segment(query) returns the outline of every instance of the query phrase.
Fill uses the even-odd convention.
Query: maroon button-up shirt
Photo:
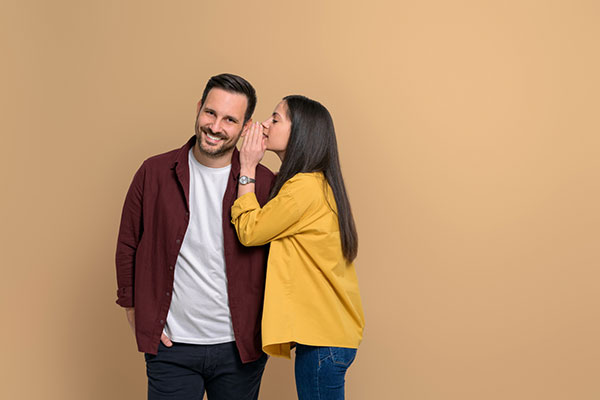
[[[152,157],[145,161],[135,175],[125,199],[116,250],[117,294],[117,304],[123,307],[135,307],[135,319],[136,337],[139,351],[156,354],[171,302],[175,265],[189,221],[189,177],[188,155],[196,140],[193,136],[182,148]],[[231,207],[237,197],[237,180],[240,172],[239,153],[235,148],[232,159],[231,170],[223,200],[222,226],[224,239],[224,248],[229,304],[236,343],[243,363],[254,361],[262,355],[261,334],[261,321],[268,247],[245,247],[239,243],[234,227],[231,223]],[[262,206],[267,201],[274,177],[266,167],[259,165],[256,171],[256,194]]]

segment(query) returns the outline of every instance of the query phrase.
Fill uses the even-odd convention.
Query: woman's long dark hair
[[[275,197],[285,182],[298,173],[322,172],[331,188],[336,202],[341,241],[342,252],[347,261],[351,262],[356,258],[358,250],[358,237],[340,166],[335,132],[333,122],[329,111],[321,104],[304,96],[296,95],[284,96],[288,109],[288,117],[291,121],[291,132],[280,170],[276,178],[271,194],[271,198]]]

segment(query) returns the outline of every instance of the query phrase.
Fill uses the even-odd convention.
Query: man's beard
[[[237,142],[233,141],[228,144],[227,139],[224,135],[214,133],[210,128],[201,128],[196,122],[195,129],[197,142],[199,151],[203,154],[209,157],[213,158],[217,158],[230,151],[235,147],[236,143]],[[223,143],[219,146],[203,145],[203,136],[207,133],[216,137],[223,138]]]

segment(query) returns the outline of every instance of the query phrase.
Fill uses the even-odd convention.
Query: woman
[[[319,103],[303,96],[286,96],[277,106],[271,117],[262,123],[254,123],[245,134],[240,154],[241,167],[237,199],[232,208],[232,219],[242,245],[253,246],[271,243],[267,271],[262,327],[263,350],[268,354],[290,358],[290,348],[296,347],[295,369],[296,385],[299,399],[344,399],[344,374],[354,358],[362,337],[364,319],[355,270],[353,262],[357,254],[358,239],[340,168],[333,122],[327,109]],[[271,150],[281,158],[282,164],[271,193],[270,201],[261,208],[255,197],[253,180],[256,167],[266,151]]]

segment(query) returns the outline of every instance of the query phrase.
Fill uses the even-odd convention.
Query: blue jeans
[[[346,397],[344,393],[345,375],[347,370],[354,360],[357,349],[334,347],[319,347],[296,344],[295,370],[296,386],[299,400],[342,400]]]

